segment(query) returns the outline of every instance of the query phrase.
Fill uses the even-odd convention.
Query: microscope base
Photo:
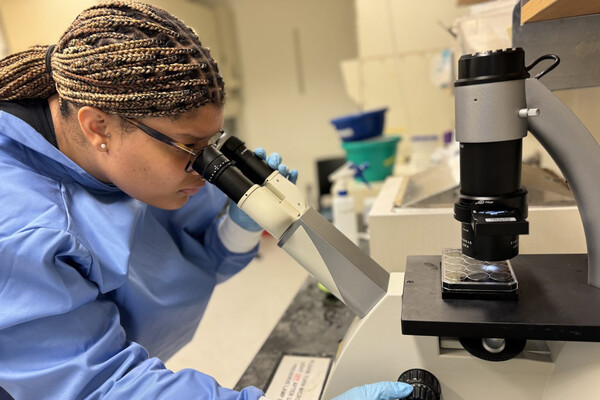
[[[355,320],[348,330],[333,365],[321,399],[329,400],[355,386],[385,380],[395,381],[406,370],[416,368],[426,369],[436,376],[441,383],[443,400],[467,400],[476,399],[503,400],[507,398],[518,400],[557,400],[567,398],[594,398],[600,390],[600,343],[579,342],[539,341],[529,341],[525,351],[515,358],[504,362],[490,362],[474,357],[455,343],[452,339],[437,336],[418,336],[402,334],[401,319],[403,285],[405,280],[404,273],[392,273],[388,293],[364,318]]]

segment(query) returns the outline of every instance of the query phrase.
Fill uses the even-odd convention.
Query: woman
[[[84,10],[54,46],[38,46],[0,60],[0,196],[3,207],[0,220],[0,386],[16,399],[134,399],[141,398],[258,399],[264,394],[253,386],[238,392],[220,387],[215,380],[193,369],[172,373],[162,363],[191,339],[215,285],[241,270],[256,254],[261,229],[234,205],[225,215],[219,215],[226,201],[222,193],[189,168],[199,150],[221,136],[225,96],[224,85],[215,62],[192,30],[160,8],[142,3],[114,1]],[[353,389],[339,398],[398,398],[411,392],[409,385],[381,383]]]

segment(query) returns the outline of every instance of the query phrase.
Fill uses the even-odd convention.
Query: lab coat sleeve
[[[253,232],[245,232],[248,237],[238,241],[239,248],[235,248],[236,239],[222,240],[219,230],[223,234],[223,225],[228,226],[226,215],[221,215],[227,201],[226,196],[214,186],[207,183],[198,194],[192,196],[186,205],[179,210],[167,211],[150,207],[150,211],[161,225],[166,228],[186,259],[196,263],[203,268],[211,268],[216,276],[219,283],[227,279],[245,267],[257,255],[260,235]],[[249,241],[254,241],[254,246],[248,245]]]
[[[218,234],[219,238],[226,248],[231,252],[238,253],[242,253],[250,251],[258,244],[263,231],[250,231],[245,229],[232,220],[229,214],[224,215],[218,226]]]
[[[147,351],[137,343],[127,341],[120,320],[119,310],[109,297],[100,293],[97,286],[86,278],[97,261],[84,245],[69,233],[53,229],[38,228],[20,231],[0,239],[0,385],[16,399],[187,399],[257,400],[264,393],[251,386],[239,392],[220,387],[214,379],[197,371],[185,370],[175,373],[168,371],[160,360],[148,357]]]

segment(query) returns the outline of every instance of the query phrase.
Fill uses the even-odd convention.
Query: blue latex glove
[[[253,219],[240,209],[233,200],[229,200],[229,204],[228,211],[229,217],[238,225],[244,229],[248,231],[255,232],[261,231],[262,227],[256,223]]]
[[[282,157],[277,153],[272,153],[267,159],[266,152],[263,148],[257,148],[254,153],[266,162],[274,170],[278,170],[283,175],[289,179],[292,183],[296,183],[298,175],[298,171],[294,169],[290,171],[286,165],[281,163]],[[246,230],[254,232],[261,231],[262,227],[259,225],[236,205],[231,199],[230,201],[228,211],[230,218],[237,224]]]
[[[391,382],[385,381],[376,383],[355,387],[336,397],[332,400],[391,400],[408,397],[412,393],[413,387],[408,384],[400,382]]]
[[[276,152],[266,157],[266,150],[262,148],[258,148],[255,150],[255,154],[262,159],[266,161],[269,166],[274,170],[278,170],[282,175],[288,178],[291,182],[295,184],[297,180],[298,176],[298,171],[294,169],[290,171],[286,165],[282,163],[282,157]]]

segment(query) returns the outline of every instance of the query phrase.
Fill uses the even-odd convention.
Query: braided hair
[[[55,93],[59,94],[62,113],[68,113],[66,104],[95,106],[106,112],[132,118],[144,117],[176,116],[181,113],[206,104],[223,105],[225,99],[224,82],[208,49],[202,45],[195,32],[181,21],[160,8],[144,3],[124,0],[107,2],[85,10],[74,21],[55,46],[35,46],[0,60],[0,100],[45,99]]]

